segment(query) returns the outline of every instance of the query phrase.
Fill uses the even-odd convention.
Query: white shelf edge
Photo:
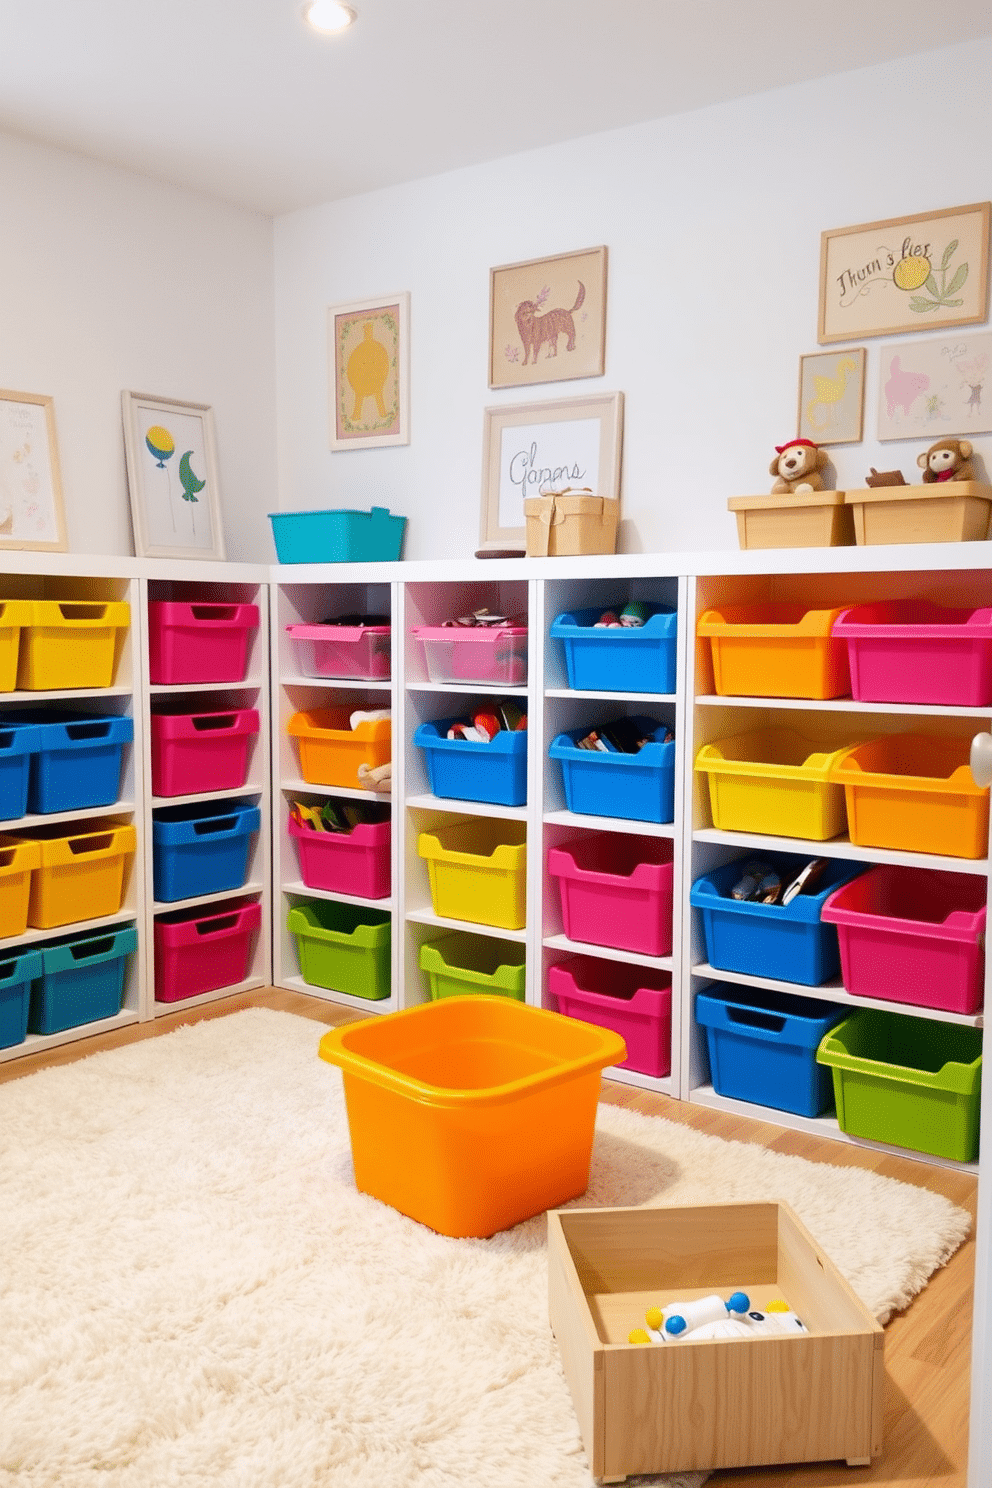
[[[974,859],[855,845],[846,837],[837,837],[822,841],[750,832],[730,831],[714,828],[697,828],[692,833],[693,841],[699,843],[716,843],[730,846],[755,847],[771,852],[794,853],[809,856],[835,857],[877,863],[914,866],[986,876],[990,870],[988,858]]]
[[[40,1053],[72,1043],[78,1043],[87,1038],[139,1023],[139,1012],[125,1008],[117,1015],[73,1027],[54,1034],[28,1034],[25,1040],[18,1044],[0,1050],[0,1064]]]
[[[24,704],[51,703],[57,705],[60,701],[72,699],[81,699],[97,701],[103,698],[131,697],[136,693],[136,687],[115,684],[106,688],[52,689],[29,689],[0,692],[0,703],[15,703]],[[5,565],[9,555],[5,551],[4,558]]]
[[[234,984],[208,992],[170,1002],[154,1000],[154,1018],[164,1017],[171,1014],[180,1013],[187,1009],[219,1001],[266,985],[265,979],[260,976],[254,976]]]
[[[622,818],[604,817],[575,813],[565,810],[553,810],[544,812],[544,823],[599,831],[609,831],[648,836],[675,838],[675,823],[659,823]]]
[[[279,684],[286,688],[302,688],[330,690],[367,691],[390,691],[392,684],[390,679],[336,678],[319,678],[296,674],[283,674]]]
[[[422,810],[466,814],[527,821],[529,814],[528,807],[514,807],[495,804],[438,797],[426,793],[418,795],[411,795],[406,798],[406,806]]]
[[[135,815],[136,805],[133,800],[122,800],[108,805],[76,809],[60,812],[27,814],[19,819],[5,819],[0,822],[0,835],[22,827],[28,827],[81,820],[96,819],[109,815]]]
[[[306,781],[301,778],[292,778],[279,781],[279,789],[284,794],[311,794],[372,802],[391,802],[391,792],[378,792],[349,787],[318,784]]]
[[[677,695],[668,693],[663,694],[648,692],[638,692],[591,689],[574,689],[566,687],[549,687],[544,689],[545,698],[633,702],[642,702],[673,705],[677,703]]]
[[[691,975],[698,978],[773,990],[799,997],[805,997],[849,1006],[852,1010],[871,1008],[907,1016],[921,1017],[929,1021],[940,1021],[978,1028],[984,1027],[983,1013],[961,1014],[920,1005],[854,995],[848,992],[837,977],[816,986],[761,977],[717,969],[705,962],[691,966]]]
[[[216,799],[232,799],[244,796],[264,796],[266,788],[263,784],[251,781],[240,787],[206,791],[172,796],[150,796],[150,808],[154,810],[165,807],[205,802]]]
[[[206,693],[237,691],[258,691],[267,684],[267,680],[259,676],[250,676],[238,681],[212,682],[181,682],[165,684],[149,684],[148,689],[150,695],[155,696],[205,692]]]
[[[405,917],[407,922],[413,922],[444,929],[460,930],[487,936],[493,938],[525,943],[527,938],[527,929],[510,929],[486,925],[471,921],[442,917],[429,910],[408,910]]]
[[[395,913],[395,902],[393,894],[380,899],[372,899],[361,896],[357,896],[338,891],[319,889],[306,884],[301,880],[284,882],[281,886],[281,892],[285,895],[291,895],[301,898],[312,898],[355,905],[363,908],[382,909],[391,913]]]
[[[136,923],[141,917],[140,908],[125,906],[114,914],[92,919],[75,921],[60,925],[42,929],[30,927],[20,935],[0,941],[0,951],[6,952],[10,948],[22,946],[29,948],[38,943],[52,939],[80,934],[130,923]]]
[[[547,949],[591,956],[624,964],[634,964],[668,972],[673,972],[674,963],[672,955],[658,957],[572,940],[562,933],[543,937],[543,946]]]
[[[992,718],[992,707],[976,707],[898,703],[893,704],[864,702],[848,698],[830,699],[774,698],[727,695],[700,695],[695,696],[693,700],[696,705],[707,707],[732,707],[785,709],[797,711],[812,711],[862,713],[874,713],[892,716],[907,715],[963,717],[979,721]]]
[[[409,681],[405,683],[406,690],[412,692],[474,694],[501,696],[527,696],[528,688],[526,684],[497,684],[477,682],[452,681],[448,682]]]
[[[365,999],[353,995],[324,988],[306,982],[301,976],[292,974],[284,977],[279,985],[287,990],[293,990],[315,998],[371,1015],[382,1014],[396,1010],[398,1005],[395,992],[385,999]]]
[[[671,1076],[651,1076],[638,1071],[625,1069],[612,1065],[602,1070],[603,1078],[613,1082],[632,1086],[670,1097],[675,1099],[674,1082]]]
[[[242,897],[262,894],[266,886],[260,880],[246,883],[237,888],[170,901],[152,901],[152,912],[155,916],[219,902],[223,902]]]

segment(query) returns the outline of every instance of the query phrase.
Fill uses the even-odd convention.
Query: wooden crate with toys
[[[728,509],[735,513],[740,549],[854,545],[854,533],[851,509],[845,505],[844,492],[827,488],[822,473],[829,460],[824,451],[807,439],[794,439],[776,448],[768,472],[775,477],[770,494],[728,498]]]
[[[923,471],[921,486],[905,484],[901,471],[888,472],[883,484],[874,470],[866,488],[846,491],[845,501],[852,511],[857,545],[983,541],[988,536],[992,506],[992,486],[978,479],[973,459],[974,451],[970,441],[956,438],[939,439],[917,457],[917,466]]]

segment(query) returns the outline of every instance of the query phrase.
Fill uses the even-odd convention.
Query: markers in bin
[[[784,887],[778,873],[766,863],[755,860],[746,863],[741,877],[731,888],[730,897],[736,900],[786,906],[800,893],[809,892],[815,887],[827,865],[826,858],[811,859]]]
[[[490,708],[479,709],[473,712],[469,721],[458,721],[448,727],[447,738],[489,743],[500,731],[525,731],[527,724],[527,717],[514,702],[508,700],[497,703]]]
[[[644,735],[635,720],[623,718],[593,730],[577,741],[577,748],[591,751],[636,754],[646,744],[658,741],[654,732]],[[669,727],[662,742],[671,742],[674,737],[673,731]]]

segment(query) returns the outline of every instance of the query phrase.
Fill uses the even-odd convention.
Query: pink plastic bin
[[[246,709],[220,713],[184,714],[152,714],[151,721],[152,790],[155,796],[172,796],[241,788],[245,783],[248,771],[248,754],[251,738],[259,732],[259,715],[256,710]]]
[[[288,832],[297,844],[302,880],[309,887],[373,899],[387,898],[391,891],[390,852],[391,821],[357,824],[350,833],[319,832],[299,825],[295,818],[289,817]]]
[[[439,626],[413,628],[412,634],[423,643],[429,680],[435,682],[466,681],[508,686],[523,685],[527,679],[527,628],[518,626],[484,627]]]
[[[619,1067],[658,1077],[668,1075],[671,1068],[671,975],[611,961],[574,956],[553,965],[548,970],[548,999],[552,1009],[565,1015],[618,1032],[626,1042],[628,1056]]]
[[[208,907],[171,913],[156,919],[154,929],[155,997],[158,1002],[175,1002],[224,987],[235,986],[247,979],[254,945],[261,925],[261,909],[258,901],[239,904],[215,904]]]
[[[968,609],[945,608],[924,600],[902,600],[848,608],[834,623],[831,634],[847,641],[852,697],[857,700],[967,706],[984,706],[992,702],[992,608]]]
[[[217,602],[187,602],[151,601],[148,605],[149,637],[149,677],[153,684],[176,684],[242,681],[246,674],[251,633],[259,628],[259,608],[253,604],[228,604]]]
[[[822,905],[821,920],[837,925],[844,986],[850,994],[973,1015],[982,1004],[984,981],[984,947],[986,882],[983,876],[885,864],[873,869],[836,890]]]
[[[663,838],[624,836],[612,833],[592,833],[548,851],[548,872],[557,880],[561,901],[564,930],[569,939],[649,955],[670,955],[672,945],[673,841]]]
[[[346,626],[330,624],[296,624],[287,627],[287,633],[297,645],[301,673],[307,677],[356,678],[367,680],[386,680],[390,675],[390,626]]]

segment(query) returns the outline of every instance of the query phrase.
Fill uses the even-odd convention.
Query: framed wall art
[[[377,299],[333,306],[328,310],[330,418],[330,449],[337,450],[409,444],[409,296],[406,292]]]
[[[878,408],[878,440],[918,437],[932,441],[944,437],[968,436],[992,431],[992,390],[989,386],[992,363],[992,332],[973,335],[952,335],[887,345],[881,357]]]
[[[819,344],[981,322],[988,314],[990,202],[825,231],[821,237],[819,316]]]
[[[0,389],[0,548],[61,551],[67,551],[66,527],[55,428],[53,398],[46,396]]]
[[[607,248],[602,246],[552,257],[502,266],[490,270],[490,318],[489,385],[493,388],[513,387],[603,375],[605,364],[605,335]]]
[[[526,532],[524,498],[587,486],[597,496],[620,500],[623,395],[618,392],[587,397],[485,409],[482,510],[480,540],[483,551],[524,544]]]
[[[859,442],[863,434],[864,388],[866,353],[864,347],[840,351],[811,354],[800,357],[799,398],[797,425],[798,437],[808,439],[819,445]]]
[[[125,451],[135,550],[137,556],[224,560],[226,556],[222,527],[212,409],[207,405],[160,398],[126,391],[122,395]]]

